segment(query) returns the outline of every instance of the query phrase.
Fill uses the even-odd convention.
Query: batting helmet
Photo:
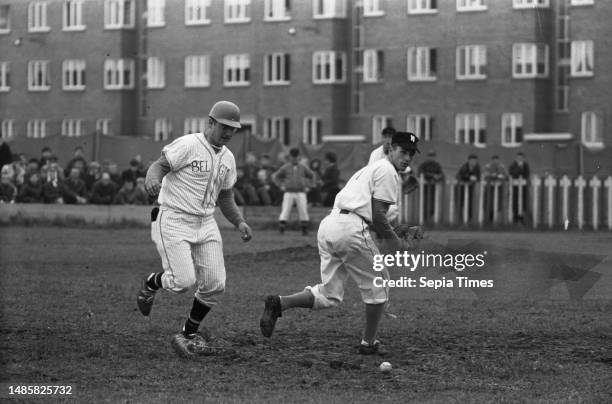
[[[218,122],[225,125],[236,128],[241,128],[240,119],[240,110],[237,105],[231,102],[227,101],[220,101],[215,103],[209,112],[209,116],[214,119]]]

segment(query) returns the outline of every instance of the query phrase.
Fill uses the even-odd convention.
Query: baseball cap
[[[391,145],[398,145],[404,149],[409,150],[413,150],[420,153],[417,144],[419,139],[414,133],[408,132],[396,132],[392,138]]]

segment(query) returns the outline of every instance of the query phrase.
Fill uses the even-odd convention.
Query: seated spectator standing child
[[[100,180],[94,183],[91,194],[90,202],[94,204],[104,204],[108,205],[112,204],[114,200],[117,193],[118,187],[111,179],[109,172],[103,172]]]
[[[63,186],[63,198],[65,203],[70,204],[83,204],[87,203],[87,191],[85,183],[80,177],[81,173],[78,167],[73,167],[70,172],[69,177],[64,181]]]
[[[135,204],[136,195],[135,190],[136,192],[135,183],[130,180],[126,180],[115,196],[113,203],[116,204],[128,205]]]
[[[34,172],[29,175],[28,179],[25,183],[20,190],[17,200],[17,202],[24,203],[43,203],[43,186],[40,180],[40,176],[38,172]]]
[[[4,165],[1,170],[0,189],[0,203],[14,203],[17,196],[17,189],[13,182],[14,172],[11,165]]]

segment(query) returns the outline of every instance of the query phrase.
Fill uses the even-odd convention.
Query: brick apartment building
[[[254,133],[289,144],[344,140],[377,143],[381,128],[388,125],[411,130],[453,159],[453,144],[463,151],[466,144],[471,148],[511,158],[518,148],[526,149],[531,158],[547,160],[544,167],[578,159],[586,172],[612,173],[612,139],[609,129],[612,113],[612,2],[599,0],[149,0],[0,0],[0,130],[3,137],[77,136],[98,131],[105,134],[147,136],[165,141],[203,127],[209,106],[218,99],[234,100],[241,106],[244,124]]]

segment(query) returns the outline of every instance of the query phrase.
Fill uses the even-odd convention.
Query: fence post
[[[556,185],[556,178],[549,174],[545,181],[545,185],[547,189],[547,194],[548,216],[548,224],[549,228],[552,228],[554,223],[554,204],[553,202],[554,188]]]
[[[602,181],[596,176],[595,176],[589,181],[589,185],[592,189],[592,220],[593,230],[597,230],[599,222],[599,189],[602,185]]]
[[[472,201],[473,203],[474,195],[470,195],[469,190],[469,186],[466,182],[461,185],[463,188],[463,222],[464,224],[468,224],[469,220],[469,216],[470,208],[472,208],[469,204],[470,196],[472,196]]]
[[[457,182],[455,178],[450,178],[447,182],[448,187],[449,185],[449,220],[448,218],[449,225],[453,225],[454,224],[455,214],[455,189]]]
[[[496,226],[498,223],[498,218],[499,214],[498,209],[498,205],[500,201],[500,194],[501,182],[500,182],[496,180],[493,183],[493,207],[492,205],[493,211],[493,222]]]
[[[478,223],[480,227],[482,227],[484,222],[484,200],[485,184],[485,180],[481,180],[478,184],[479,191],[478,208]]]
[[[527,186],[527,182],[525,178],[519,177],[518,182],[517,180],[518,186],[518,213],[522,218],[525,208],[523,201],[523,197],[525,190],[523,188]]]
[[[584,188],[586,185],[586,181],[580,175],[574,182],[574,183],[578,189],[578,219],[577,217],[578,223],[578,227],[581,231],[584,224]]]
[[[514,179],[510,177],[508,181],[508,206],[507,217],[508,223],[510,226],[513,222],[513,198],[515,181]]]
[[[558,183],[562,189],[562,219],[564,222],[569,220],[569,189],[571,185],[571,180],[565,174]]]
[[[436,182],[435,184],[434,197],[434,224],[437,225],[439,224],[440,220],[441,204],[443,200],[442,195],[441,197],[443,190],[443,186],[441,182]]]
[[[540,195],[540,188],[542,184],[542,179],[537,176],[532,176],[532,184],[533,204],[532,208],[533,212],[533,225],[534,229],[538,227],[539,221],[539,217]]]
[[[425,184],[424,175],[422,172],[419,176],[419,218],[418,216],[419,225],[423,226],[424,220],[425,204],[424,194]]]
[[[612,176],[610,176],[605,180],[604,184],[607,189],[607,218],[608,230],[612,230]]]

